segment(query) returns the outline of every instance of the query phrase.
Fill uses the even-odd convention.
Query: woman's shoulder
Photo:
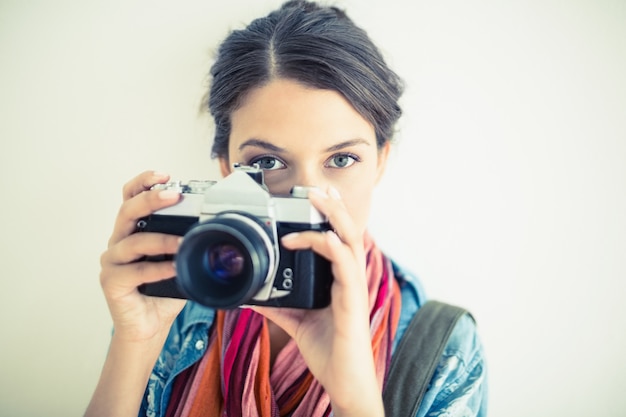
[[[461,317],[456,323],[441,355],[434,374],[421,404],[417,416],[461,415],[476,416],[486,415],[487,391],[486,362],[484,350],[479,334],[477,324],[469,312]],[[396,263],[392,262],[396,278],[401,288],[402,306],[400,318],[393,347],[394,351],[405,332],[410,322],[420,308],[429,300],[422,284],[417,276]]]

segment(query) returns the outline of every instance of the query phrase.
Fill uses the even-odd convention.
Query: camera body
[[[139,292],[153,296],[190,299],[211,308],[229,309],[244,305],[258,305],[310,309],[327,307],[330,303],[330,289],[333,279],[329,261],[310,250],[287,250],[280,243],[280,238],[287,233],[312,230],[317,231],[329,230],[329,224],[322,214],[312,206],[307,197],[308,187],[295,186],[289,195],[281,196],[271,195],[264,184],[262,170],[257,166],[235,166],[233,172],[220,181],[191,181],[185,184],[177,182],[154,186],[161,189],[175,189],[181,192],[181,202],[156,212],[139,220],[135,232],[155,232],[183,236],[178,252],[175,256],[176,276],[162,281],[140,285]],[[171,260],[172,255],[148,256],[147,261]]]

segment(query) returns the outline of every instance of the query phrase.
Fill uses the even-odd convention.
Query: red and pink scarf
[[[218,311],[209,339],[209,346],[202,359],[176,377],[166,417],[201,417],[212,416],[233,417],[328,416],[331,410],[329,396],[309,371],[293,339],[280,351],[270,372],[270,352],[269,333],[266,318],[248,309],[237,309],[227,311]],[[379,385],[383,386],[391,358],[391,351],[400,313],[400,291],[390,262],[367,234],[364,241],[367,259],[366,273],[368,281],[370,313],[370,328],[373,351]]]

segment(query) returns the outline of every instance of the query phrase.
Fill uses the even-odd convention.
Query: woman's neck
[[[289,335],[281,328],[272,322],[268,320],[268,327],[270,339],[270,369],[272,368],[276,358],[280,352],[290,340]]]

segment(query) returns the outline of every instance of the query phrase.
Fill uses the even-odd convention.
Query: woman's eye
[[[338,154],[331,157],[328,161],[327,166],[334,168],[345,168],[350,166],[357,162],[358,158],[350,154]]]
[[[249,164],[258,164],[261,169],[266,170],[275,170],[284,168],[285,164],[276,158],[269,156],[265,156],[257,158],[251,160]]]

